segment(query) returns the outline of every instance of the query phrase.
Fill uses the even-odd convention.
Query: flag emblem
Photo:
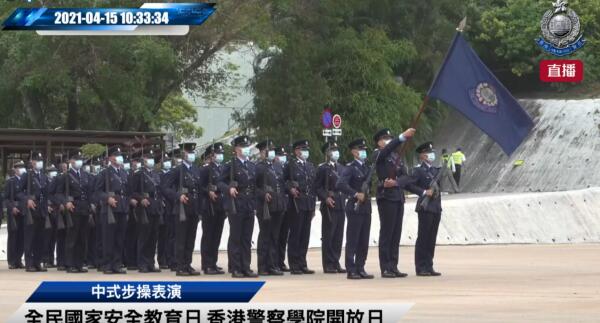
[[[495,88],[490,84],[486,82],[483,82],[478,84],[476,88],[470,90],[470,96],[473,103],[477,108],[485,112],[493,113],[497,113],[498,99]]]

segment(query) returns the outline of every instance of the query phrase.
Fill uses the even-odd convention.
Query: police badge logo
[[[581,33],[581,27],[579,17],[574,10],[568,8],[568,2],[563,0],[558,0],[553,3],[554,9],[546,11],[541,21],[542,38],[536,39],[536,43],[547,52],[556,56],[564,56],[569,55],[584,46],[586,41]]]
[[[484,82],[478,84],[475,88],[469,90],[469,94],[472,102],[477,108],[484,112],[493,113],[497,113],[498,109],[498,98],[496,90],[491,84]]]

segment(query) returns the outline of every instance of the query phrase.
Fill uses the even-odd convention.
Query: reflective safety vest
[[[462,164],[466,159],[464,154],[460,151],[455,151],[457,152],[452,153],[452,158],[455,164],[458,165],[462,165]]]
[[[452,157],[451,159],[449,154],[443,154],[442,157],[442,163],[453,172],[455,172],[455,165]]]

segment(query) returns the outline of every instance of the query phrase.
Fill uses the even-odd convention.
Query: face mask
[[[26,172],[26,169],[24,168],[18,168],[18,174],[19,176],[23,176]]]
[[[123,167],[125,171],[129,171],[131,168],[131,164],[129,163],[125,163],[124,162]]]
[[[384,141],[384,145],[388,145],[391,141],[391,139],[385,139]]]
[[[331,151],[330,156],[330,157],[333,162],[337,162],[339,159],[339,151]]]
[[[154,159],[147,159],[146,162],[146,166],[149,168],[153,168],[155,166],[155,162]]]
[[[115,158],[117,166],[118,165],[122,165],[123,163],[123,157],[121,156],[116,156]]]
[[[246,158],[248,158],[250,155],[250,151],[251,151],[250,147],[242,147],[241,150],[242,155]]]
[[[170,161],[164,161],[162,167],[163,165],[163,169],[167,170],[171,169],[172,166]]]
[[[427,158],[430,162],[434,162],[436,158],[436,154],[433,152],[429,152],[431,153],[427,153]]]
[[[93,168],[94,173],[98,173],[100,169],[100,166],[94,165]]]
[[[186,161],[189,163],[194,163],[195,159],[196,161],[196,157],[195,153],[188,153],[186,157]]]
[[[301,153],[301,157],[303,160],[307,160],[309,158],[309,154],[310,155],[308,150],[302,150]]]
[[[215,162],[220,163],[222,163],[224,159],[224,155],[222,154],[215,154]]]
[[[283,155],[281,156],[279,156],[277,157],[280,163],[285,164],[287,161],[287,156]]]
[[[366,160],[367,156],[367,154],[366,150],[360,150],[359,153],[359,159],[362,161]]]
[[[48,174],[50,178],[53,178],[57,176],[57,172],[55,171],[50,171],[52,172],[48,172],[50,173]]]
[[[35,169],[38,170],[38,171],[43,169],[43,161],[36,161],[35,164]]]
[[[273,150],[269,150],[267,156],[267,157],[269,161],[273,161],[274,160],[276,155],[275,156],[275,151]]]
[[[177,165],[180,165],[182,163],[182,159],[180,158],[178,158],[176,159]]]
[[[75,161],[72,165],[73,168],[78,170],[79,169],[82,167],[82,162],[83,164],[82,160],[75,160]]]

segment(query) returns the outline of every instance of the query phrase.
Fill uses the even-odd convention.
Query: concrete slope
[[[452,151],[458,146],[462,148],[468,158],[461,184],[462,192],[540,192],[572,190],[600,186],[600,99],[588,99],[586,100],[520,100],[523,106],[534,119],[535,127],[522,145],[510,156],[506,156],[493,141],[461,115],[453,110],[434,138],[436,145],[440,150],[445,147]],[[514,162],[522,158],[525,162],[522,166],[514,167]]]

